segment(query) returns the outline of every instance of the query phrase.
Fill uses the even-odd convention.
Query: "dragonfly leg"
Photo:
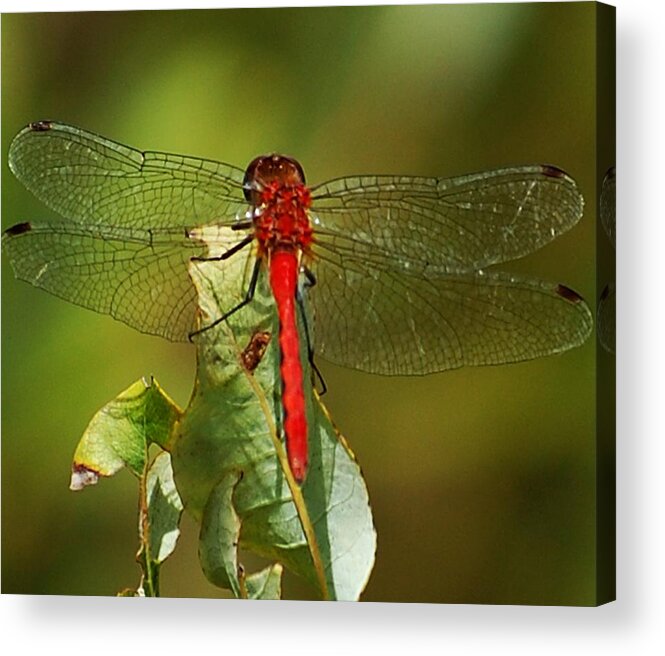
[[[257,258],[254,267],[248,289],[244,299],[233,308],[209,324],[188,334],[189,341],[193,341],[192,338],[197,335],[211,329],[227,319],[236,312],[248,304],[253,300],[261,267],[261,260]]]
[[[307,280],[305,284],[309,289],[315,286],[317,282],[314,273],[307,267],[303,265],[302,270]]]
[[[323,396],[327,391],[327,386],[323,377],[318,367],[315,362],[314,355],[314,351],[310,334],[309,326],[305,310],[303,297],[299,290],[297,296],[297,300],[303,322],[308,355],[308,359],[313,375],[313,380],[318,379],[321,387],[318,395]],[[316,283],[316,279],[313,273],[307,267],[303,267],[302,270],[306,278],[305,286],[309,288],[313,287]]]
[[[244,248],[252,242],[255,236],[249,234],[245,238],[223,253],[222,255],[213,257],[199,256],[192,257],[191,259],[195,261],[221,261],[227,259]]]
[[[318,391],[319,396],[325,395],[328,389],[323,376],[315,362],[313,351],[309,351],[309,362],[313,372],[314,376],[319,382],[321,387]]]
[[[245,230],[249,229],[253,227],[253,222],[250,220],[244,220],[246,221],[242,221],[236,222],[231,225],[231,229],[235,231],[241,230]]]

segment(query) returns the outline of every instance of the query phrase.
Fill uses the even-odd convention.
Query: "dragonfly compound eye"
[[[280,186],[291,187],[305,184],[304,172],[300,164],[293,158],[276,154],[256,157],[247,167],[243,182],[244,194],[247,201],[255,205],[259,203],[259,195],[262,189],[274,182],[279,182]]]

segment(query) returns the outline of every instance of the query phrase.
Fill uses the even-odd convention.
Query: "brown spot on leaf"
[[[271,340],[271,333],[268,331],[256,331],[253,335],[248,344],[241,354],[241,360],[245,369],[251,373],[253,373],[260,363]]]

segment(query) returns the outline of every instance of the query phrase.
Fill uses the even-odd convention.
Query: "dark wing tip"
[[[16,224],[6,229],[3,233],[3,237],[12,237],[23,234],[32,230],[32,225],[28,221],[23,223]]]
[[[53,125],[53,121],[47,120],[39,120],[41,121],[32,122],[27,125],[28,129],[32,131],[39,132],[44,132],[52,129]]]
[[[563,298],[568,301],[575,304],[583,302],[583,298],[573,290],[566,286],[559,283],[556,288],[556,293]]]
[[[565,171],[555,166],[551,165],[546,165],[541,165],[541,170],[544,175],[549,177],[556,178],[563,178],[568,177]]]
[[[604,301],[605,300],[609,297],[611,292],[610,285],[606,285],[603,289],[600,296],[600,301]]]

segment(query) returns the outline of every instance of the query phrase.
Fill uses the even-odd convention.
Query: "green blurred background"
[[[594,3],[2,15],[2,226],[49,217],[49,211],[20,186],[5,166],[10,139],[27,121],[59,119],[134,146],[218,159],[243,167],[256,155],[276,150],[299,158],[311,184],[344,174],[381,173],[447,176],[514,164],[553,163],[575,176],[587,200],[585,217],[576,228],[536,254],[503,268],[563,282],[577,290],[595,308]],[[319,363],[329,388],[325,402],[359,458],[369,487],[378,535],[377,561],[364,600],[501,603],[592,604],[595,599],[595,347],[591,338],[583,347],[559,356],[517,365],[463,370],[421,378],[379,378]],[[73,306],[14,280],[7,262],[2,263],[2,588],[4,593],[110,594],[137,583],[136,482],[127,471],[77,495],[68,490],[71,457],[79,437],[94,412],[139,376],[153,374],[181,405],[186,405],[193,381],[194,349],[140,334],[111,319]],[[197,562],[197,526],[187,517],[179,548],[162,570],[163,594],[173,596],[224,596],[204,579]],[[306,598],[313,593],[295,578],[286,579],[286,595]]]

